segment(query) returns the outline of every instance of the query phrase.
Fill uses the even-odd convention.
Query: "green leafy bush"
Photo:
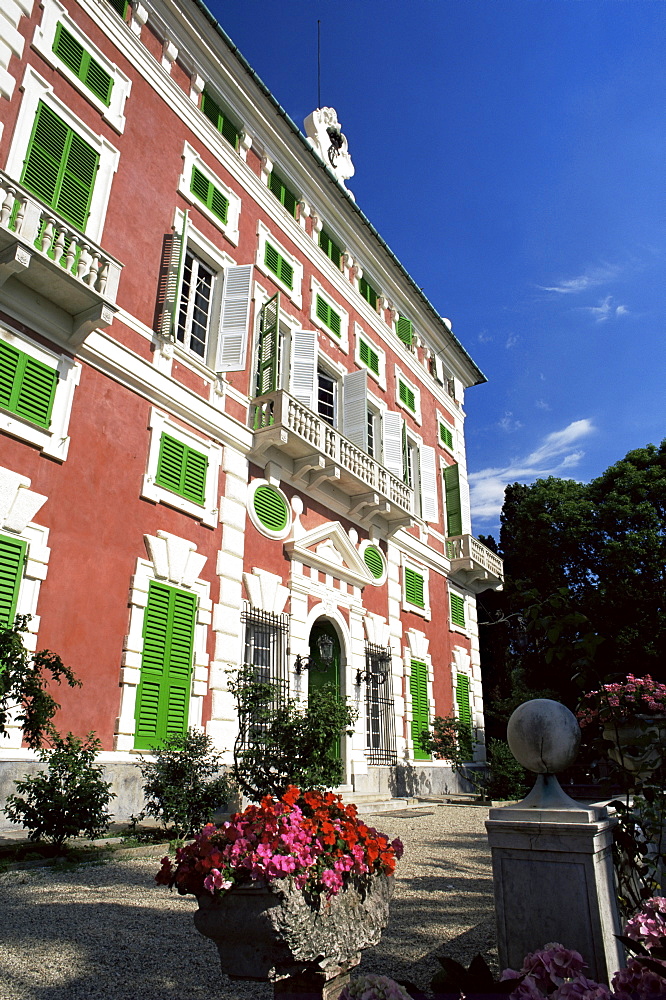
[[[436,758],[451,761],[454,770],[465,778],[464,766],[473,760],[475,742],[472,727],[455,716],[451,715],[446,717],[436,716],[434,720],[432,733],[424,731],[421,737],[421,748],[425,751],[433,754]]]
[[[234,775],[242,791],[257,802],[266,794],[280,797],[291,784],[307,790],[332,788],[339,784],[343,776],[342,762],[336,749],[343,734],[352,735],[351,727],[357,717],[357,711],[329,685],[309,691],[307,706],[290,698],[280,704],[274,685],[258,681],[254,670],[250,666],[229,679],[229,686],[236,699],[239,719],[239,733],[234,749]]]
[[[146,797],[145,813],[159,820],[165,828],[172,828],[177,837],[182,838],[198,829],[210,821],[215,812],[225,805],[233,794],[233,787],[227,775],[221,772],[222,756],[215,752],[211,737],[192,728],[187,733],[168,736],[153,752],[154,762],[143,760],[140,765],[143,779],[143,790]]]
[[[69,838],[84,834],[93,839],[107,830],[111,818],[107,810],[110,799],[115,796],[110,791],[111,784],[103,780],[103,767],[93,764],[102,744],[92,731],[85,739],[76,738],[71,732],[64,737],[51,729],[50,740],[53,748],[38,750],[38,758],[47,765],[47,769],[15,783],[18,794],[10,794],[4,811],[11,821],[21,824],[29,830],[29,840],[47,839],[59,848]]]
[[[485,782],[485,794],[489,799],[502,800],[513,800],[523,798],[527,791],[526,776],[525,770],[516,760],[508,746],[503,740],[491,738],[488,744],[488,772]]]

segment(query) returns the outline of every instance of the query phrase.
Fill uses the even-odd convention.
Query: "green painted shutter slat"
[[[411,320],[401,316],[398,319],[396,323],[396,331],[399,338],[407,346],[411,347],[413,340],[413,326]]]
[[[418,607],[424,608],[424,579],[422,575],[409,567],[405,567],[404,573],[405,597],[407,602]]]
[[[317,294],[316,301],[316,313],[318,317],[335,335],[339,337],[341,332],[341,316],[326,301],[321,295]]]
[[[260,396],[276,390],[279,376],[279,362],[280,342],[279,323],[280,307],[279,292],[266,302],[261,311],[260,334],[258,356],[258,361],[256,395]]]
[[[281,531],[286,527],[289,514],[287,506],[282,496],[272,486],[262,485],[255,490],[253,498],[254,510],[261,524],[269,530],[274,531]]]
[[[19,589],[23,571],[27,546],[25,541],[4,536],[0,536],[0,626],[9,626],[13,624],[15,616]]]
[[[87,222],[92,191],[99,160],[99,155],[75,133],[71,131],[64,172],[56,208],[62,216],[83,231]]]
[[[207,456],[187,447],[185,457],[182,481],[182,488],[183,494],[186,498],[203,505],[205,501],[205,490],[208,461]]]
[[[208,461],[207,456],[189,447],[182,442],[167,434],[162,434],[155,478],[156,484],[198,504],[203,505],[205,501],[205,486]]]
[[[378,294],[376,291],[364,277],[359,279],[359,291],[362,297],[375,309],[377,308]]]
[[[450,595],[451,619],[452,623],[463,629],[466,628],[465,619],[465,614],[464,599],[459,595],[452,593]]]
[[[206,205],[223,223],[227,223],[228,213],[229,201],[215,185],[194,165],[193,169],[191,183],[191,190],[202,203]]]
[[[205,89],[202,94],[201,109],[203,113],[212,123],[224,138],[237,150],[240,140],[240,129],[221,108]]]
[[[319,235],[319,246],[339,270],[341,265],[342,251],[329,234],[323,228]]]
[[[292,217],[296,218],[298,199],[281,178],[273,171],[270,175],[268,184],[269,188],[282,204]]]
[[[458,717],[461,723],[465,724],[471,728],[472,724],[472,715],[470,701],[470,689],[469,678],[466,674],[457,673],[456,697],[456,701],[458,709]]]
[[[53,403],[59,375],[56,370],[10,345],[0,340],[0,406],[38,425],[46,428],[50,426]]]
[[[411,732],[413,747],[413,755],[415,759],[424,760],[430,759],[429,754],[420,748],[419,741],[422,732],[429,729],[429,708],[427,684],[427,667],[425,662],[411,659],[410,691],[412,703],[412,711]]]
[[[7,409],[11,409],[12,400],[14,393],[14,388],[22,352],[7,344],[3,341],[0,341],[0,406]]]
[[[53,51],[78,77],[81,72],[85,49],[64,26],[60,21],[56,27],[56,31],[53,46]]]
[[[457,536],[462,534],[462,517],[460,487],[459,476],[459,469],[457,463],[446,467],[444,471],[444,479],[446,499],[447,525],[447,535],[450,537]]]
[[[105,105],[109,105],[114,80],[67,29],[60,21],[57,26],[53,46],[53,51],[72,71]]]
[[[453,447],[453,435],[452,431],[447,428],[441,423],[439,425],[440,439],[444,445],[452,449]]]
[[[90,57],[85,75],[84,82],[95,95],[107,106],[110,104],[111,94],[114,82],[113,79],[94,58]]]
[[[185,733],[187,727],[197,602],[195,595],[151,581],[145,610],[143,635],[144,641],[140,680],[137,695],[135,748],[149,749],[168,734]]]
[[[399,398],[405,405],[409,409],[413,412],[415,412],[415,392],[401,380],[399,380]]]
[[[108,0],[110,5],[121,17],[121,18],[125,19],[126,13],[128,6],[128,0]]]
[[[367,366],[372,371],[379,376],[379,355],[370,346],[367,342],[361,339],[359,342],[359,355],[361,362]]]
[[[384,573],[384,562],[380,550],[375,546],[369,545],[364,551],[364,561],[375,579],[380,579]]]
[[[268,242],[266,241],[264,261],[266,265],[289,289],[293,289],[293,280],[294,272],[293,268],[279,252]]]

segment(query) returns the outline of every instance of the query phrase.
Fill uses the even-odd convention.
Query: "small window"
[[[196,451],[170,435],[163,433],[160,440],[160,446],[155,483],[160,486],[203,507],[206,497],[206,477],[208,462],[206,455]]]
[[[201,106],[201,110],[205,116],[209,119],[217,130],[236,151],[240,143],[241,129],[229,116],[211,96],[207,89],[202,92]]]
[[[114,80],[70,32],[66,29],[62,23],[58,23],[53,44],[53,51],[77,77],[86,86],[108,107],[110,103]]]
[[[405,317],[401,316],[396,320],[396,333],[399,338],[407,347],[411,347],[413,342],[413,325],[411,321]]]
[[[259,485],[254,492],[252,500],[254,512],[261,525],[269,531],[277,533],[283,532],[289,522],[290,513],[288,505],[281,491],[269,485]]]
[[[264,261],[265,265],[289,290],[293,290],[294,271],[293,267],[277,249],[267,241],[265,246]]]
[[[326,230],[322,229],[319,235],[319,246],[339,270],[341,268],[342,256],[342,251],[338,245]]]
[[[372,308],[376,310],[379,296],[375,289],[370,284],[365,277],[359,278],[359,291],[362,297],[370,304]]]
[[[453,433],[441,420],[439,423],[439,432],[440,442],[449,449],[453,451]]]
[[[225,197],[219,189],[195,166],[193,165],[191,185],[191,192],[221,221],[226,224],[228,220],[229,199]]]
[[[416,399],[414,390],[405,382],[401,379],[399,379],[398,388],[398,394],[400,402],[414,414],[416,411]]]
[[[405,598],[406,602],[420,608],[425,608],[424,589],[424,576],[410,567],[405,567],[404,572],[404,576]]]
[[[379,354],[370,345],[366,340],[360,338],[359,343],[359,357],[361,362],[369,368],[372,372],[378,376],[380,375],[380,371]]]
[[[464,598],[457,594],[450,592],[451,623],[462,629],[466,629],[465,616],[465,605]]]
[[[253,608],[246,603],[240,617],[243,628],[243,666],[253,672],[256,682],[272,686],[271,700],[260,707],[276,709],[284,705],[289,696],[289,681],[287,655],[289,628],[289,614],[276,615]],[[264,741],[267,724],[261,716],[261,712],[255,713],[249,712],[239,720],[241,745],[245,748],[261,746]]]
[[[319,294],[316,295],[316,313],[318,317],[324,324],[336,337],[340,337],[341,331],[341,315]]]
[[[296,218],[297,214],[298,199],[281,178],[274,171],[269,175],[268,187],[281,203],[292,217]]]
[[[58,379],[57,371],[0,339],[0,407],[43,428],[49,428]]]
[[[336,423],[337,380],[320,367],[317,371],[318,396],[317,403],[317,411],[320,417],[329,424],[334,427]]]

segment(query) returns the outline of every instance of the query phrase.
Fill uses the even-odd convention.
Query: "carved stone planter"
[[[300,890],[293,889],[285,878],[264,886],[236,887],[218,899],[207,894],[198,898],[199,910],[193,915],[197,931],[216,942],[223,972],[233,978],[275,981],[290,977],[308,976],[327,981],[340,976],[359,963],[361,950],[377,944],[388,921],[390,896],[393,890],[393,879],[380,875],[373,877],[365,896],[351,886],[328,901],[323,897],[318,911],[309,906]]]

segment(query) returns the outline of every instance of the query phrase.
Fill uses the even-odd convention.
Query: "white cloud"
[[[629,314],[628,308],[624,305],[613,306],[613,296],[608,295],[595,306],[578,307],[594,317],[597,323],[604,322],[611,318],[615,318]]]
[[[512,411],[506,411],[503,417],[498,422],[498,426],[504,431],[508,433],[512,432],[523,426],[521,422],[514,417]]]
[[[484,330],[479,333],[477,338],[480,343],[488,343],[493,341],[493,336]]]
[[[519,339],[518,335],[513,334],[509,334],[505,343],[505,348],[510,349],[514,347],[518,343]]]
[[[552,408],[549,403],[542,399],[538,399],[535,403],[536,408],[545,411],[550,411]]]
[[[572,278],[559,280],[555,285],[545,286],[537,286],[546,291],[561,294],[577,294],[590,288],[596,287],[616,278],[621,270],[615,265],[603,264],[589,267],[582,273]]]
[[[564,428],[546,435],[537,447],[526,456],[515,458],[506,466],[497,468],[492,467],[469,474],[472,512],[475,521],[497,523],[503,503],[506,486],[514,482],[530,483],[537,479],[553,475],[557,476],[577,466],[586,453],[575,446],[595,432],[596,428],[588,417],[571,423]]]

